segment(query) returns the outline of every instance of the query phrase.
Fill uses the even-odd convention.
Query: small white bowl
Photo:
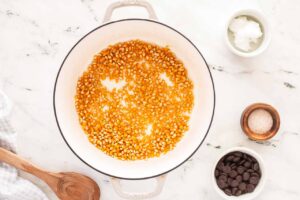
[[[269,24],[266,18],[260,11],[252,9],[249,9],[245,10],[241,10],[235,13],[228,21],[225,27],[225,41],[230,50],[235,54],[242,57],[252,57],[256,56],[260,54],[267,48],[269,44],[271,39],[270,28]],[[245,52],[240,50],[233,46],[232,42],[230,42],[228,34],[229,26],[233,19],[239,16],[248,16],[253,18],[257,20],[260,24],[262,26],[263,38],[262,42],[258,48],[254,50],[249,52]]]
[[[262,190],[265,184],[266,178],[266,173],[264,163],[262,158],[259,154],[252,150],[244,147],[234,147],[227,150],[220,155],[219,156],[216,161],[214,167],[212,171],[212,178],[213,178],[212,182],[216,192],[224,199],[227,200],[251,200],[256,198]],[[215,169],[220,159],[227,154],[231,152],[236,152],[234,151],[239,151],[250,155],[255,158],[258,162],[260,167],[261,173],[261,178],[258,184],[255,189],[252,193],[249,193],[243,194],[239,196],[229,196],[224,193],[218,186],[216,181],[215,174],[214,176]]]

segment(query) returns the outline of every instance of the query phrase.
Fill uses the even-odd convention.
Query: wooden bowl
[[[241,127],[244,133],[251,139],[257,141],[264,141],[269,139],[276,135],[280,127],[280,118],[279,114],[275,108],[270,105],[262,103],[256,103],[246,107],[246,108],[242,114],[240,124],[241,122]],[[260,134],[253,132],[250,128],[248,124],[248,121],[249,117],[254,110],[258,110],[256,109],[261,109],[265,110],[270,113],[273,119],[273,124],[270,130],[263,134]]]

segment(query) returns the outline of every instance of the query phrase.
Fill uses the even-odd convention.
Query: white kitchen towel
[[[48,199],[44,193],[36,186],[27,180],[20,177],[16,168],[12,167],[7,164],[0,162],[0,200],[46,200]],[[16,137],[17,135],[10,125],[9,121],[7,120],[8,110],[11,104],[6,96],[0,91],[0,146],[4,148],[13,152],[16,152]]]

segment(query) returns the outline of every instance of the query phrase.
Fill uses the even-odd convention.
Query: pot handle
[[[123,0],[125,1],[121,1],[113,3],[107,8],[104,18],[103,23],[109,22],[111,19],[112,14],[115,9],[123,7],[128,7],[132,6],[143,7],[147,10],[150,19],[157,20],[157,17],[155,13],[153,8],[150,3],[147,2],[142,0]]]
[[[166,176],[167,175],[163,175],[161,176],[155,178],[155,179],[157,183],[154,191],[149,193],[132,193],[124,192],[120,183],[121,180],[116,178],[111,178],[111,182],[113,187],[115,191],[120,197],[131,200],[138,200],[150,198],[157,196],[160,194],[163,188],[165,182]]]

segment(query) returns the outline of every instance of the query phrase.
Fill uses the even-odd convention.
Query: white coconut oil
[[[260,22],[251,16],[242,15],[234,18],[230,23],[228,29],[228,34],[229,40],[234,47],[239,50],[245,52],[250,52],[256,50],[262,43],[264,36],[264,31],[262,26]]]

